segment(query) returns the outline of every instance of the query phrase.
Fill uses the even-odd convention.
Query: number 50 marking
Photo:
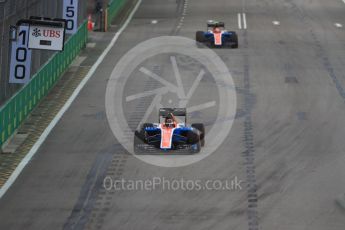
[[[76,32],[78,23],[78,0],[64,0],[63,13],[63,17],[66,21],[66,32],[70,34],[74,34]]]

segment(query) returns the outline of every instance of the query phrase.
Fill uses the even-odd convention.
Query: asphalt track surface
[[[335,203],[335,199],[345,191],[345,125],[345,52],[345,29],[336,27],[335,23],[345,23],[345,4],[340,0],[323,1],[319,0],[303,1],[293,0],[277,1],[265,0],[259,1],[189,0],[184,13],[185,2],[172,0],[144,0],[129,26],[124,32],[84,89],[42,146],[31,162],[0,201],[0,229],[215,229],[246,229],[289,230],[293,229],[334,230],[343,230],[345,225],[344,212]],[[150,38],[165,35],[176,35],[193,38],[196,30],[203,29],[207,19],[223,20],[229,29],[233,28],[239,33],[240,48],[236,50],[222,49],[214,50],[227,65],[235,82],[237,95],[237,115],[229,135],[215,153],[199,162],[189,166],[177,168],[163,168],[144,163],[126,152],[110,130],[105,113],[105,93],[107,82],[116,63],[133,46]],[[243,181],[242,190],[230,191],[163,191],[158,189],[153,191],[106,191],[102,184],[106,175],[114,177],[137,180],[158,177],[197,180],[217,179],[225,180],[237,177]],[[146,66],[170,79],[169,58],[158,58],[147,61]],[[157,86],[150,79],[142,78],[140,84],[133,79],[128,82],[129,94],[140,93]],[[146,99],[140,108],[140,103],[126,107],[124,111],[135,124],[137,118],[129,109],[143,109],[150,100]],[[212,82],[206,80],[202,86],[209,97],[218,100]],[[247,29],[238,30],[238,13],[246,13]],[[195,120],[212,119],[205,109]],[[194,103],[203,103],[206,98],[201,96]],[[279,25],[274,25],[272,21],[280,21]],[[151,20],[158,20],[152,25]],[[185,12],[184,21],[180,23]]]

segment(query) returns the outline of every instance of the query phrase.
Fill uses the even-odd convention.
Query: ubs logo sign
[[[40,29],[36,28],[33,31],[32,36],[37,37],[35,38],[39,37],[43,37],[42,36],[46,38],[59,38],[61,37],[61,33],[62,32],[51,29],[44,29],[41,31]]]
[[[41,31],[37,28],[36,27],[33,31],[32,35],[36,37],[40,37],[41,35]]]
[[[40,25],[41,22],[37,22],[37,24],[34,24],[30,25],[29,29],[28,46],[29,49],[34,49],[53,50],[62,51],[64,46],[65,36],[65,27],[64,23],[52,21],[46,21],[49,22],[44,25]]]

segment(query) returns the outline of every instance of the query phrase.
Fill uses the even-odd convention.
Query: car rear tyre
[[[238,48],[238,37],[237,33],[233,32],[231,33],[233,33],[231,37],[230,36],[230,40],[231,48]]]
[[[204,124],[200,123],[194,123],[196,124],[192,124],[191,126],[196,129],[200,131],[200,141],[202,148],[205,144],[205,129]]]
[[[205,36],[203,31],[197,31],[196,34],[196,41],[200,43],[204,43],[205,41]]]

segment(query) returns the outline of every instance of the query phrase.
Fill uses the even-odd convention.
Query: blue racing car
[[[139,130],[135,131],[134,140],[134,152],[137,154],[187,154],[191,154],[200,152],[201,148],[205,143],[205,129],[203,124],[199,123],[193,124],[190,126],[186,126],[187,114],[186,109],[174,108],[163,108],[159,110],[159,123],[145,123],[141,125]],[[183,122],[179,122],[179,117],[185,118]]]
[[[196,38],[197,44],[199,47],[202,43],[203,44],[209,47],[217,47],[234,48],[238,48],[238,37],[236,32],[232,31],[226,31],[225,29],[225,25],[223,22],[211,21],[213,20],[207,22],[207,30],[206,32],[202,31],[197,31],[196,34]]]

